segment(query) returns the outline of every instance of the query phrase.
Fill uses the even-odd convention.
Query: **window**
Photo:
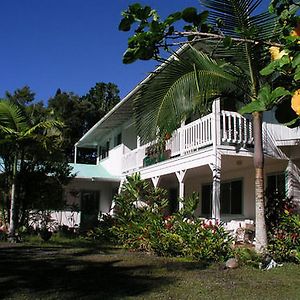
[[[212,206],[212,184],[207,184],[209,185],[203,185],[202,188],[202,214],[207,216],[211,214]]]
[[[122,142],[122,134],[120,133],[114,137],[114,147],[115,147],[121,144]]]
[[[106,146],[100,146],[99,149],[100,159],[106,159],[104,158],[108,157],[109,153],[109,148],[110,144],[108,140],[106,143]]]
[[[221,182],[220,198],[221,214],[242,214],[242,180],[236,180],[228,182]],[[211,215],[212,205],[212,184],[202,185],[202,214],[206,216]]]
[[[286,195],[286,185],[285,174],[283,171],[282,173],[272,174],[267,176],[267,189],[266,187],[267,194],[269,193],[278,192],[283,195]]]

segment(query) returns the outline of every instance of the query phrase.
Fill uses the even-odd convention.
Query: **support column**
[[[213,182],[212,193],[212,214],[211,212],[212,219],[219,220],[220,220],[220,199],[221,179],[221,156],[218,152],[216,155],[215,163],[209,165],[212,171]]]
[[[186,172],[186,170],[180,170],[175,173],[179,183],[179,198],[180,200],[179,205],[179,209],[180,211],[183,207],[184,195],[184,179]]]
[[[115,213],[115,202],[113,198],[112,201],[111,207],[109,211],[109,214],[113,216]],[[124,178],[122,178],[120,182],[118,190],[118,194],[120,194],[122,187],[126,179]]]
[[[126,179],[124,178],[122,178],[120,182],[120,184],[118,190],[118,194],[120,194],[122,187]]]
[[[74,164],[78,163],[77,162],[77,142],[74,147]]]
[[[220,220],[220,199],[221,177],[221,155],[218,150],[219,145],[221,144],[220,127],[220,121],[221,117],[220,116],[221,112],[220,107],[220,97],[213,101],[212,110],[212,136],[213,146],[214,162],[209,165],[212,171],[213,182],[212,197],[212,208],[211,217],[216,220]]]
[[[100,147],[101,146],[97,145],[97,155],[96,164],[98,165],[100,162]]]
[[[157,188],[160,178],[160,176],[154,176],[156,177],[151,177],[152,182],[154,186],[154,188]]]

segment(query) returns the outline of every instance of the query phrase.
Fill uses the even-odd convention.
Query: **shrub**
[[[278,261],[291,261],[300,263],[300,216],[296,213],[292,198],[287,198],[282,194],[281,194],[276,191],[267,195],[266,216],[266,221],[268,232],[269,244],[268,249],[271,256]]]
[[[226,260],[231,254],[231,249],[232,239],[220,224],[214,224],[212,221],[206,222],[202,219],[194,218],[194,211],[197,207],[198,199],[197,195],[193,195],[184,201],[185,204],[183,210],[171,216],[164,216],[165,209],[167,206],[166,191],[159,189],[153,189],[147,183],[140,179],[139,174],[132,177],[127,178],[127,182],[123,187],[121,193],[115,199],[117,207],[116,222],[111,231],[116,235],[119,242],[124,246],[131,249],[151,252],[163,256],[184,256],[199,260],[214,261]]]
[[[261,257],[255,250],[244,247],[239,247],[234,249],[234,255],[238,260],[240,265],[250,265],[254,267],[259,267],[259,263],[261,262]]]
[[[272,256],[279,261],[291,261],[300,263],[300,216],[292,211],[285,210],[280,218],[280,222],[277,228],[273,231],[269,233],[269,251]]]

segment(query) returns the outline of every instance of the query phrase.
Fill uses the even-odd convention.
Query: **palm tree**
[[[42,121],[34,125],[29,119],[24,109],[20,106],[9,101],[2,100],[0,103],[0,129],[1,143],[9,153],[9,155],[12,159],[10,196],[10,205],[9,236],[13,239],[15,238],[16,222],[16,190],[18,167],[19,162],[26,159],[26,149],[35,145],[38,145],[47,148],[54,142],[54,138],[59,136],[58,128],[62,127],[62,123],[54,120],[50,120]]]
[[[223,93],[232,92],[238,93],[244,102],[250,102],[258,101],[259,91],[264,85],[264,80],[258,71],[269,62],[268,49],[265,42],[275,41],[277,37],[275,17],[266,12],[256,14],[257,7],[261,4],[262,0],[200,0],[202,4],[210,10],[208,21],[213,26],[218,23],[223,25],[217,29],[219,38],[201,40],[196,45],[198,50],[192,49],[183,54],[183,59],[174,61],[151,81],[143,86],[137,97],[136,106],[136,115],[138,132],[143,139],[153,138],[157,131],[156,127],[160,128],[161,133],[174,130],[183,119],[193,111],[197,110],[204,114],[206,105],[211,98]],[[252,112],[254,136],[255,197],[256,201],[256,251],[263,252],[267,246],[267,239],[264,212],[264,160],[262,140],[262,112],[265,108]],[[224,37],[231,39],[231,47],[224,47]],[[150,134],[146,133],[150,129]]]
[[[211,98],[219,96],[221,91],[230,93],[236,89],[235,81],[237,80],[236,73],[239,71],[235,67],[221,60],[216,61],[202,51],[199,51],[189,45],[183,48],[183,57],[180,57],[175,54],[175,58],[165,63],[163,71],[155,75],[154,79],[148,83],[143,85],[135,97],[135,103],[134,107],[138,133],[142,142],[146,142],[154,140],[159,133],[163,138],[166,133],[171,133],[192,113],[196,111],[202,115],[206,115]]]

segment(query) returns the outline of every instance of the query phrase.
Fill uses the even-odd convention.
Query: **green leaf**
[[[292,126],[296,125],[296,123],[300,121],[300,117],[298,117],[294,119],[287,123],[284,123],[285,126],[290,127],[294,127]]]
[[[253,101],[243,107],[239,110],[239,113],[243,115],[244,114],[251,114],[249,113],[264,111],[265,109],[264,104],[256,100],[257,101]]]
[[[129,19],[127,18],[123,18],[120,23],[118,29],[121,31],[130,31],[131,27],[131,23]]]
[[[275,70],[278,64],[277,65],[277,61],[273,61],[260,71],[260,74],[264,76],[267,76],[273,73]]]
[[[202,23],[206,22],[209,15],[209,12],[208,11],[204,11],[199,14],[198,15],[198,19],[201,20],[201,24]]]
[[[154,32],[156,32],[160,31],[161,27],[159,22],[158,21],[154,21],[154,19],[150,24],[150,30]]]
[[[296,81],[300,80],[300,68],[299,66],[296,70],[294,77],[295,82]]]
[[[300,64],[300,54],[299,54],[293,59],[292,63],[292,67],[295,68],[299,66]]]
[[[290,95],[290,92],[284,88],[282,87],[277,87],[273,92],[272,90],[270,97],[270,101],[274,101],[273,102],[278,100],[278,98],[279,98]]]
[[[140,47],[140,49],[139,47],[135,53],[135,57],[142,60],[150,60],[154,55],[155,48],[151,47]]]
[[[182,13],[180,12],[176,12],[174,13],[169,15],[166,19],[164,23],[167,25],[170,25],[179,20],[182,18]]]
[[[189,7],[185,9],[184,9],[182,13],[182,19],[187,22],[190,23],[194,22],[196,20],[197,16],[197,11],[195,7]]]
[[[232,44],[232,40],[231,37],[227,36],[223,39],[223,44],[225,48],[230,48]]]
[[[135,56],[136,50],[135,48],[128,48],[125,52],[123,56],[123,60],[122,60],[124,64],[128,64],[132,63],[137,60],[137,57]]]
[[[132,13],[137,13],[142,7],[140,3],[133,3],[135,4],[130,5],[128,10]]]
[[[284,67],[283,66],[288,64],[290,63],[290,59],[288,55],[285,55],[282,57],[278,60],[277,60],[279,64],[280,67]]]
[[[271,87],[268,85],[266,85],[260,89],[258,95],[257,99],[248,104],[241,108],[240,112],[241,114],[257,112],[261,112],[269,110],[275,105],[284,97],[291,94],[290,93],[290,92],[285,89],[286,88],[280,87],[277,88],[273,91],[271,91]]]

